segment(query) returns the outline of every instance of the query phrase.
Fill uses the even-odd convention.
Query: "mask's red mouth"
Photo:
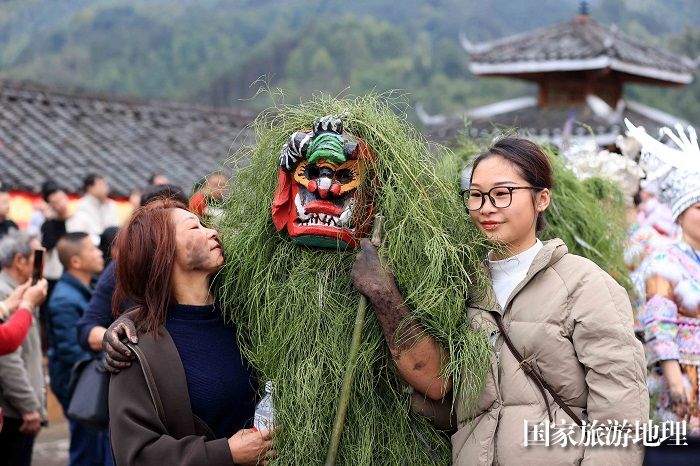
[[[336,216],[340,216],[344,209],[340,206],[328,201],[316,200],[303,205],[303,211],[308,214],[326,214]]]
[[[354,226],[350,224],[353,210],[353,201],[351,200],[344,208],[328,201],[313,200],[306,205],[302,204],[302,196],[299,192],[295,196],[296,219],[295,224],[301,227],[314,226],[349,229],[347,230],[353,230]]]

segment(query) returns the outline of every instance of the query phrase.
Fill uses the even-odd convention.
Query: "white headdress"
[[[636,162],[629,157],[615,153],[611,153],[607,150],[597,151],[597,146],[594,141],[591,147],[583,146],[571,149],[565,153],[567,165],[575,174],[580,181],[593,177],[602,177],[616,182],[621,189],[624,196],[625,203],[629,206],[633,204],[633,197],[638,190],[640,179],[644,176],[644,172]]]
[[[635,127],[629,120],[625,119],[629,134],[642,143],[642,152],[640,161],[647,173],[646,183],[655,184],[660,201],[670,206],[674,221],[690,206],[700,201],[700,151],[695,130],[689,126],[686,133],[681,125],[676,125],[677,135],[665,126],[660,131],[671,139],[677,148],[664,144],[647,134],[643,127]]]

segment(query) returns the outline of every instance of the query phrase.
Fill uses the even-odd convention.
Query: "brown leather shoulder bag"
[[[571,418],[577,425],[582,426],[583,422],[550,386],[536,370],[531,365],[529,360],[525,359],[515,347],[508,335],[503,324],[501,315],[495,312],[492,312],[498,328],[504,339],[505,344],[516,359],[521,367],[525,372],[534,382],[540,391],[544,399],[550,422],[554,422],[551,411],[548,399],[544,391],[548,391],[554,400]]]

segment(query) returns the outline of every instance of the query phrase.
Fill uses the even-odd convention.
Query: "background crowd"
[[[67,193],[58,182],[48,180],[42,184],[42,202],[26,228],[20,229],[12,219],[8,192],[0,189],[0,416],[0,450],[3,464],[30,466],[35,438],[48,422],[47,393],[52,392],[65,414],[71,401],[71,374],[76,363],[101,357],[102,336],[112,320],[111,304],[114,287],[114,242],[120,223],[115,202],[111,199],[108,180],[101,174],[88,174],[83,181],[84,194],[72,209]],[[168,178],[160,173],[151,176],[149,186],[133,192],[130,201],[137,207],[162,196],[176,198],[202,216],[214,216],[211,205],[224,198],[227,177],[220,173],[213,173],[196,187],[190,197],[182,188],[168,184]],[[71,465],[112,465],[107,428],[96,430],[69,419],[70,442],[69,453]],[[31,284],[36,250],[43,250],[43,279]]]

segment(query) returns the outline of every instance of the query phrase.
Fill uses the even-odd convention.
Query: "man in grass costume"
[[[442,371],[453,380],[452,392],[446,396],[448,402],[473,403],[481,390],[493,353],[485,335],[473,331],[466,319],[467,304],[490,286],[481,266],[487,247],[469,219],[459,195],[458,173],[476,149],[473,144],[455,153],[430,152],[425,141],[385,103],[372,96],[348,100],[320,98],[300,106],[283,107],[262,115],[255,121],[256,143],[233,155],[231,162],[236,173],[220,224],[226,262],[215,283],[222,311],[237,327],[242,351],[255,368],[261,382],[274,381],[275,434],[276,465],[323,464],[329,447],[360,297],[350,280],[358,243],[370,230],[376,214],[382,214],[384,230],[380,251],[385,267],[393,272],[398,292],[406,302],[390,304],[406,315],[402,322],[388,322],[381,305],[365,321],[336,464],[353,465],[408,465],[449,464],[451,460],[449,437],[411,410],[409,393],[397,374],[392,356],[420,344],[422,335],[412,331],[415,321],[451,356]],[[560,163],[555,163],[555,217],[549,217],[551,233],[585,249],[581,252],[608,270],[618,269],[622,251],[613,206],[606,198],[614,197],[615,189],[601,180],[585,188]],[[107,353],[117,336],[114,324],[107,333]]]
[[[375,212],[384,217],[383,253],[413,316],[451,355],[448,371],[455,381],[454,394],[467,402],[479,393],[489,362],[488,339],[470,329],[465,318],[467,301],[485,282],[478,265],[483,252],[478,234],[468,221],[455,185],[437,175],[427,146],[420,136],[385,104],[370,96],[353,100],[323,99],[260,116],[255,124],[257,143],[234,156],[233,163],[237,172],[220,226],[227,262],[219,277],[221,308],[239,329],[242,349],[262,380],[274,382],[275,423],[279,428],[274,441],[278,454],[274,464],[323,464],[329,444],[360,295],[352,286],[350,274],[359,240],[370,230]],[[410,409],[410,396],[397,375],[378,321],[371,312],[365,323],[336,464],[356,465],[449,464],[451,456],[449,438]]]

